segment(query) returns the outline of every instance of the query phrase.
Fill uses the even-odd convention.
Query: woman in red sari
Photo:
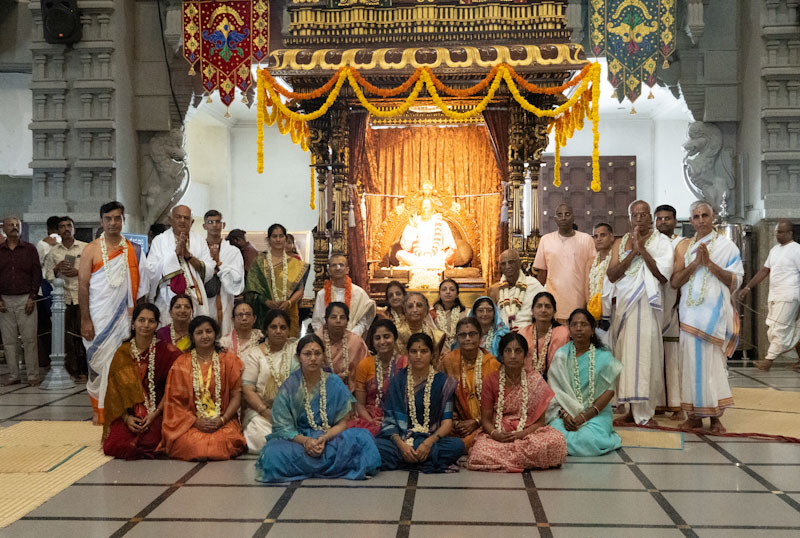
[[[105,419],[103,437],[103,450],[106,455],[128,460],[154,458],[156,449],[162,439],[162,423],[163,399],[167,377],[172,364],[181,352],[169,342],[157,341],[155,334],[160,318],[160,311],[153,303],[142,303],[133,310],[131,337],[121,345],[115,353],[110,367],[108,385],[105,398]]]

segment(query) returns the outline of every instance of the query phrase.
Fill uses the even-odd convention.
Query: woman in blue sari
[[[493,300],[487,296],[481,296],[473,304],[468,316],[476,318],[481,326],[481,347],[495,357],[502,363],[502,357],[499,356],[499,343],[501,338],[510,331],[501,319],[500,313]]]
[[[279,482],[300,480],[315,477],[357,479],[365,479],[375,474],[382,463],[370,431],[359,428],[348,429],[346,424],[355,400],[339,376],[323,371],[325,361],[324,344],[318,336],[310,334],[299,340],[296,351],[300,367],[282,384],[274,401],[272,411],[273,429],[256,463],[256,479],[263,482]]]
[[[408,340],[408,366],[391,378],[384,406],[384,415],[381,429],[375,441],[381,456],[383,470],[410,469],[430,473],[444,472],[451,468],[465,452],[465,445],[461,439],[449,436],[453,427],[453,399],[457,381],[440,372],[436,373],[431,364],[434,348],[433,340],[426,333],[415,333]]]
[[[548,381],[555,394],[547,413],[548,425],[558,430],[566,437],[568,455],[573,456],[598,456],[617,449],[621,446],[621,439],[612,427],[613,416],[610,404],[622,365],[599,340],[595,333],[596,321],[586,309],[577,309],[569,316],[568,325],[572,341],[557,350],[549,371]]]

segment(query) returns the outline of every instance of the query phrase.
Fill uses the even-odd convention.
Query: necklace
[[[178,341],[182,339],[185,336],[178,336],[174,328],[174,324],[171,323],[169,326],[170,330],[170,338],[172,342],[172,344],[177,346]]]
[[[394,353],[388,364],[387,372],[385,374],[380,358],[376,356],[375,359],[375,373],[377,390],[376,401],[376,406],[381,408],[382,400],[382,395],[384,388],[384,376],[386,376],[388,382],[391,378],[395,366],[397,355],[398,354]]]
[[[604,280],[611,257],[609,252],[604,259],[598,263],[599,253],[594,259],[590,269],[589,278],[589,298],[591,298],[602,292]]]
[[[533,326],[534,344],[533,348],[532,363],[533,368],[543,375],[547,367],[547,358],[553,329],[550,326],[545,337],[543,355],[540,357],[538,339],[538,329],[534,321]]]
[[[510,286],[504,275],[500,281],[499,294],[499,299],[498,306],[505,312],[510,324],[514,321],[519,310],[523,303],[523,298],[527,289],[527,284],[519,277],[514,286]]]
[[[334,372],[338,374],[336,375],[344,373],[345,377],[349,377],[350,368],[349,359],[349,351],[346,340],[346,332],[340,341],[342,349],[342,360],[344,367],[341,372]],[[325,348],[326,363],[333,368],[332,355],[332,346],[327,328],[323,328],[323,340]]]
[[[482,392],[482,358],[479,353],[475,360],[474,375],[474,383],[475,391],[469,396],[476,396],[480,405]],[[466,387],[466,363],[462,357],[461,364],[461,382],[463,387]]]
[[[287,341],[279,352],[271,352],[268,344],[265,345],[267,353],[266,352],[265,358],[269,367],[271,375],[277,386],[280,387],[284,381],[288,378],[291,372],[291,362],[288,351],[289,351],[289,342]],[[276,365],[272,355],[280,353],[281,363]]]
[[[583,398],[580,387],[580,382],[579,367],[576,355],[576,349],[574,344],[570,347],[569,356],[573,368],[572,377],[573,389],[578,400],[583,408],[587,408],[587,403]],[[594,401],[595,397],[595,346],[590,344],[589,349],[589,390],[588,399],[590,403]]]
[[[695,278],[698,271],[695,271],[691,276],[688,282],[686,298],[686,305],[690,307],[698,306],[704,302],[710,273],[709,269],[704,267],[705,271],[702,278],[699,296],[693,297],[693,290]],[[697,234],[691,240],[686,250],[685,259],[685,266],[690,263],[689,259],[691,254],[691,250],[697,241]],[[714,243],[718,235],[716,232],[712,232],[707,248],[710,257]]]
[[[644,263],[642,256],[637,254],[637,256],[625,272],[626,277],[632,275],[638,272],[641,267]],[[627,256],[625,249],[625,247],[630,236],[627,232],[620,241],[618,253],[620,262],[624,260]],[[655,239],[656,235],[655,231],[651,233],[645,243],[644,247],[645,251]]]
[[[122,262],[114,272],[110,271],[109,265],[109,256],[105,236],[105,231],[100,236],[100,245],[102,258],[106,279],[109,285],[114,288],[118,288],[124,282],[127,275],[127,259],[128,251],[127,240],[123,237],[121,238],[122,254]]]
[[[461,313],[460,309],[456,307],[452,308],[447,312],[441,304],[438,304],[433,307],[437,314],[434,322],[438,328],[444,332],[446,339],[444,345],[444,349],[449,349],[453,343],[455,326]]]
[[[320,385],[320,401],[319,405],[320,409],[321,426],[316,424],[310,402],[310,394],[304,377],[302,383],[304,394],[304,405],[307,419],[312,429],[319,431],[328,431],[330,427],[327,416],[327,400],[326,383],[328,374],[324,372],[321,374]]]
[[[211,358],[212,366],[209,370],[207,379],[204,380],[198,357],[197,351],[194,348],[191,353],[193,376],[193,385],[195,400],[196,410],[198,418],[216,418],[220,416],[219,407],[221,404],[221,387],[220,364],[218,352],[214,351]],[[212,376],[212,367],[213,369],[213,374],[216,380],[215,387],[215,397],[212,401],[209,389]]]
[[[153,338],[147,352],[147,366],[148,398],[145,399],[145,406],[149,415],[155,412],[157,406],[156,401],[154,376],[155,364],[156,338]],[[138,349],[134,336],[130,341],[130,351],[137,363],[141,361],[140,352]]]
[[[423,414],[424,415],[423,424],[419,423],[417,415],[414,388],[414,380],[411,366],[407,367],[407,396],[409,408],[409,413],[411,421],[411,427],[408,432],[408,437],[405,441],[409,446],[413,446],[413,440],[412,433],[423,433],[428,434],[430,429],[430,405],[432,385],[435,373],[433,367],[429,365],[428,375],[425,384],[423,402],[424,407]]]
[[[284,249],[282,256],[282,290],[279,294],[275,277],[275,273],[271,251],[265,252],[265,257],[268,271],[270,278],[270,283],[273,288],[272,292],[273,298],[277,301],[285,301],[288,297],[288,259]]]
[[[504,407],[504,396],[506,380],[505,366],[501,366],[499,376],[499,384],[498,397],[495,412],[496,416],[495,421],[495,429],[502,432],[502,422]],[[515,430],[518,432],[523,430],[527,421],[527,416],[528,400],[527,379],[524,367],[521,372],[520,378],[522,394],[522,403],[519,422]]]

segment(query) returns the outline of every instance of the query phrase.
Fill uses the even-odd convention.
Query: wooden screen
[[[628,231],[627,206],[636,199],[636,156],[600,157],[600,178],[602,186],[601,191],[596,193],[590,189],[592,170],[590,157],[566,157],[561,160],[561,187],[553,187],[554,169],[554,157],[543,157],[538,194],[540,235],[557,230],[553,217],[555,210],[561,203],[568,203],[573,207],[575,223],[580,231],[591,234],[593,225],[600,222],[607,222],[613,226],[615,235],[620,236]]]

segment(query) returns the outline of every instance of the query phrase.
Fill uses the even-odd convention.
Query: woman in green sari
[[[298,303],[302,299],[310,265],[287,255],[285,249],[287,232],[284,226],[276,223],[268,228],[268,250],[260,253],[250,268],[244,293],[245,299],[252,307],[256,317],[255,327],[263,331],[267,312],[272,309],[285,310],[291,318],[290,337],[299,337],[299,316]]]

